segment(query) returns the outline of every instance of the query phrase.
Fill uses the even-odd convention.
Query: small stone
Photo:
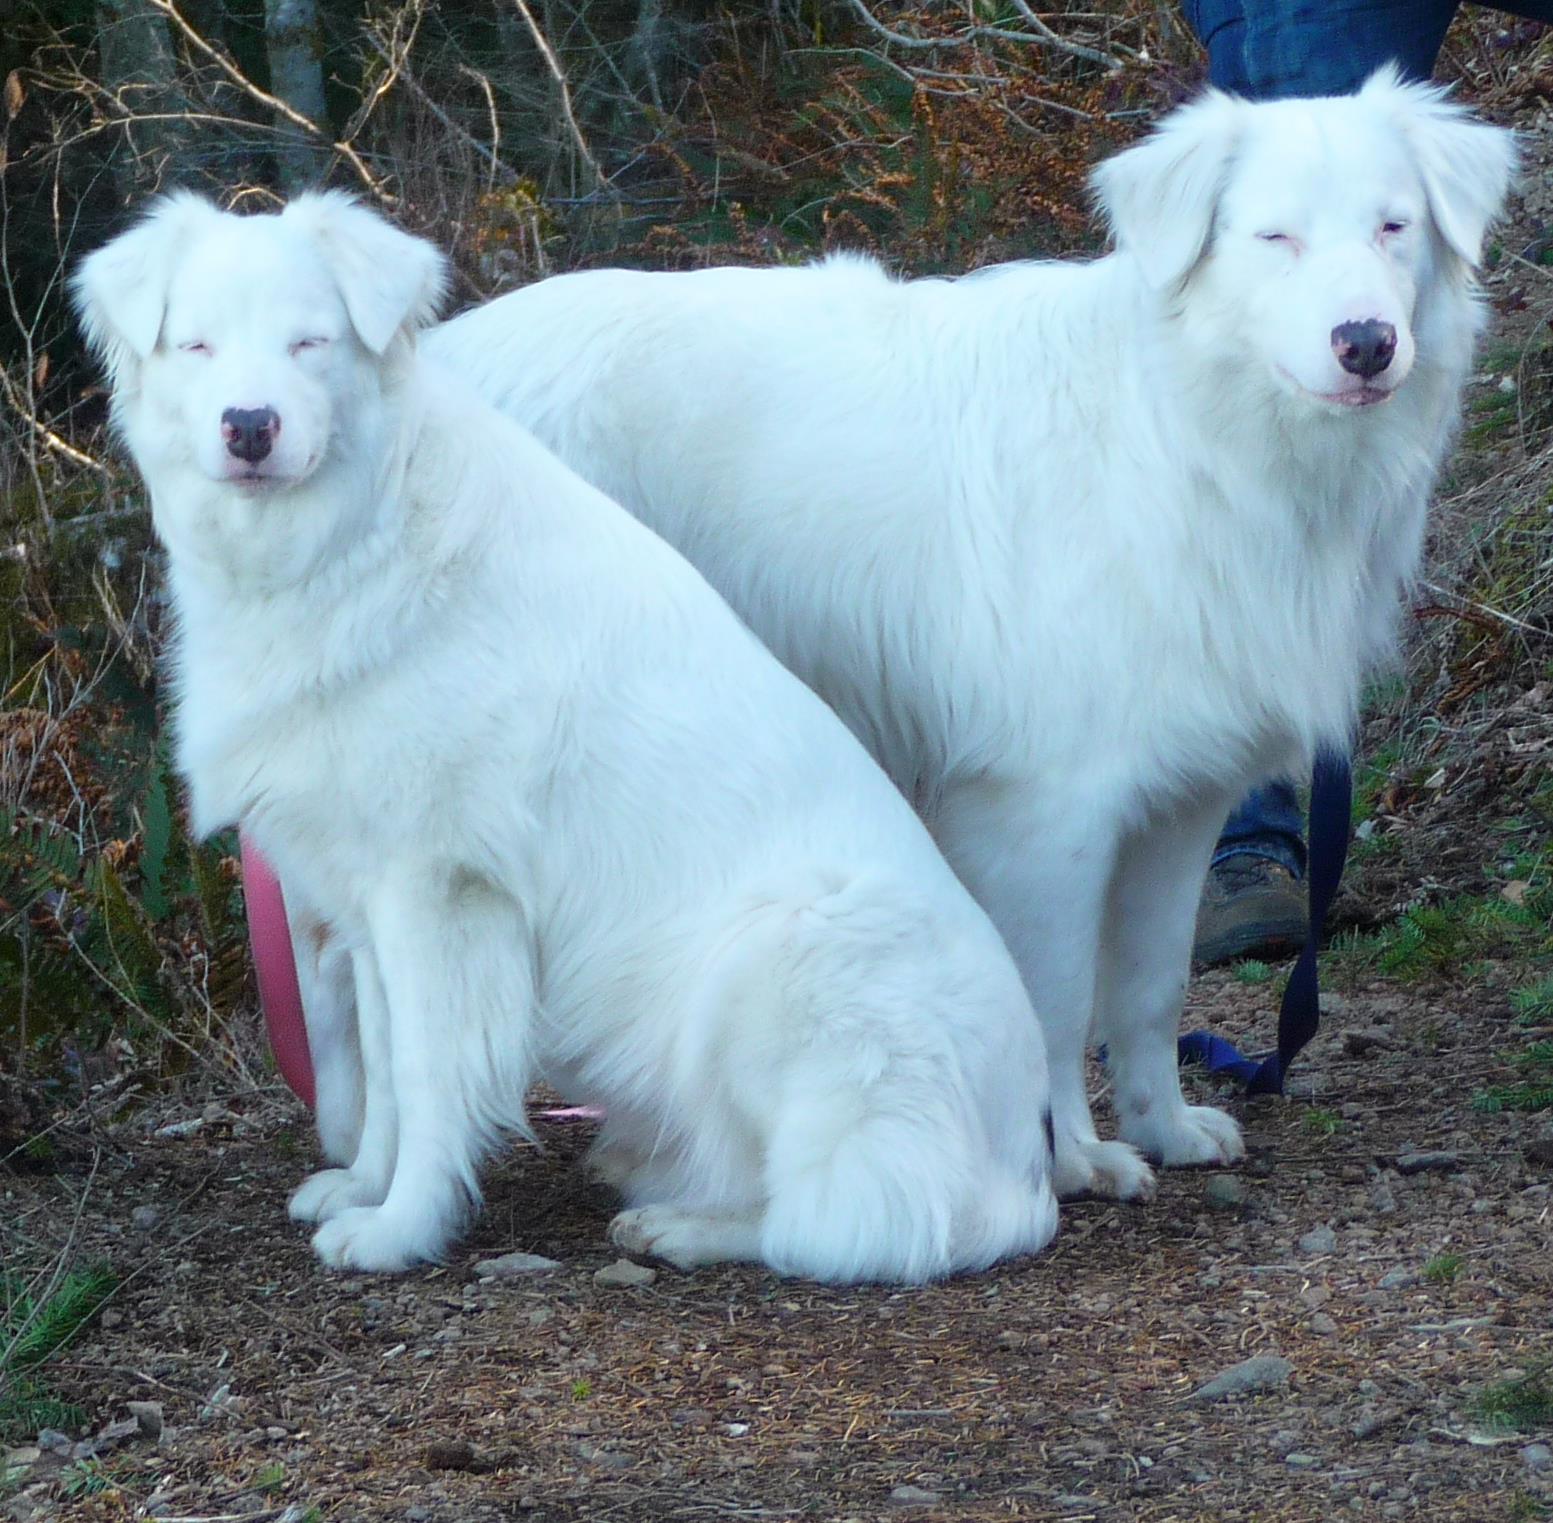
[[[611,1288],[630,1288],[648,1286],[656,1280],[658,1272],[624,1257],[594,1272],[593,1279],[594,1285]]]
[[[1285,1463],[1290,1467],[1296,1469],[1314,1469],[1319,1467],[1322,1463],[1318,1457],[1304,1452],[1295,1451],[1285,1455]]]
[[[695,1407],[675,1409],[671,1411],[669,1419],[672,1424],[679,1427],[698,1428],[709,1426],[712,1420],[712,1414],[708,1409]]]
[[[1338,1331],[1338,1327],[1335,1321],[1330,1316],[1323,1312],[1318,1312],[1309,1319],[1308,1326],[1311,1332],[1319,1336],[1329,1337],[1335,1335]]]
[[[1343,1039],[1345,1050],[1351,1056],[1362,1057],[1375,1050],[1393,1050],[1399,1045],[1395,1037],[1389,1032],[1380,1028],[1369,1027],[1352,1029],[1344,1032]]]
[[[131,1226],[134,1231],[145,1233],[154,1230],[161,1220],[161,1211],[154,1205],[142,1205],[135,1208],[131,1215]]]
[[[1329,1226],[1323,1225],[1308,1232],[1299,1238],[1298,1245],[1302,1252],[1313,1255],[1324,1255],[1336,1252],[1337,1242],[1335,1231]]]
[[[1362,1441],[1375,1436],[1396,1420],[1398,1414],[1393,1410],[1381,1408],[1366,1407],[1350,1427],[1355,1438]]]
[[[890,1505],[903,1507],[922,1506],[936,1506],[941,1498],[941,1493],[912,1485],[899,1485],[892,1489],[887,1499]]]
[[[1324,1015],[1340,1015],[1348,1009],[1350,1003],[1346,997],[1334,991],[1328,990],[1321,990],[1318,999],[1320,1013]]]
[[[1399,1266],[1387,1272],[1378,1283],[1378,1288],[1385,1290],[1402,1288],[1414,1283],[1416,1276],[1412,1271]]]
[[[1371,1191],[1369,1199],[1371,1209],[1378,1214],[1391,1214],[1397,1210],[1397,1200],[1389,1184],[1383,1180]]]
[[[1205,1190],[1205,1199],[1211,1207],[1225,1210],[1238,1209],[1244,1205],[1247,1197],[1247,1191],[1243,1182],[1236,1175],[1215,1175],[1208,1183]]]
[[[138,1425],[140,1432],[147,1438],[155,1442],[161,1437],[164,1426],[164,1413],[162,1404],[158,1402],[131,1401],[126,1403],[127,1409]]]
[[[1553,1168],[1553,1134],[1535,1137],[1525,1146],[1524,1154],[1528,1162],[1546,1168]]]
[[[483,1278],[504,1279],[551,1271],[563,1267],[559,1261],[544,1256],[520,1252],[511,1252],[497,1257],[478,1261],[474,1266],[475,1274]]]
[[[1553,1466],[1553,1450],[1547,1443],[1532,1443],[1521,1448],[1518,1452],[1523,1462],[1534,1471],[1541,1471]]]
[[[1230,1396],[1279,1389],[1286,1386],[1293,1371],[1293,1363],[1279,1356],[1264,1355],[1254,1357],[1226,1369],[1192,1393],[1192,1400],[1215,1401]]]
[[[66,1452],[72,1447],[72,1441],[69,1436],[62,1431],[50,1428],[42,1428],[37,1435],[37,1447],[48,1452]]]
[[[1421,1150],[1400,1154],[1396,1161],[1396,1168],[1401,1174],[1409,1176],[1425,1172],[1451,1172],[1460,1168],[1460,1158],[1457,1153],[1443,1150],[1427,1151]]]
[[[124,1314],[116,1308],[110,1307],[101,1312],[100,1324],[105,1331],[111,1331],[116,1330],[124,1324]]]

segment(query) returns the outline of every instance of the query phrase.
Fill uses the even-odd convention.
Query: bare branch
[[[568,81],[552,48],[525,0],[510,0],[522,17],[556,84],[563,114],[580,155],[593,173],[597,186],[602,190],[610,190],[609,182],[587,142],[575,115]]]

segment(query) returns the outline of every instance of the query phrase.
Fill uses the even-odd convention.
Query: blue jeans
[[[1306,863],[1306,849],[1303,837],[1304,820],[1294,786],[1288,779],[1275,779],[1251,791],[1226,821],[1213,856],[1214,865],[1237,855],[1253,855],[1276,861],[1297,877],[1303,877]]]
[[[1458,0],[1183,0],[1185,19],[1210,53],[1210,81],[1220,88],[1254,99],[1351,93],[1380,65],[1394,60],[1407,78],[1428,80]]]

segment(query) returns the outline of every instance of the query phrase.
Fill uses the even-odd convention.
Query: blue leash
[[[1318,948],[1326,916],[1342,879],[1351,827],[1351,776],[1348,756],[1327,750],[1317,755],[1312,774],[1307,874],[1309,899],[1309,921],[1306,941],[1286,986],[1280,1010],[1277,1050],[1259,1059],[1245,1057],[1229,1042],[1203,1029],[1186,1034],[1179,1039],[1179,1061],[1201,1063],[1213,1075],[1223,1074],[1246,1083],[1248,1094],[1282,1094],[1285,1076],[1296,1057],[1319,1027]]]

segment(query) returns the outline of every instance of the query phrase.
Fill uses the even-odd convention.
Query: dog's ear
[[[368,349],[381,355],[400,331],[422,327],[433,320],[446,292],[448,264],[443,254],[430,243],[405,232],[341,192],[325,192],[302,196],[288,206],[282,216],[313,236],[337,282],[353,328]]]
[[[72,298],[90,346],[103,356],[114,379],[130,358],[143,360],[151,354],[159,338],[178,253],[185,248],[199,225],[224,215],[213,204],[192,193],[180,192],[157,201],[139,223],[84,259],[71,280]]]
[[[1118,249],[1135,257],[1151,287],[1165,288],[1187,275],[1205,250],[1239,137],[1244,102],[1212,89],[1196,101],[1171,113],[1141,142],[1097,166],[1091,182]]]
[[[1442,88],[1403,82],[1394,66],[1387,65],[1368,78],[1358,97],[1389,113],[1409,140],[1420,172],[1433,219],[1448,247],[1471,267],[1479,263],[1485,231],[1501,212],[1519,157],[1512,132],[1474,119],[1465,108],[1449,103]]]

